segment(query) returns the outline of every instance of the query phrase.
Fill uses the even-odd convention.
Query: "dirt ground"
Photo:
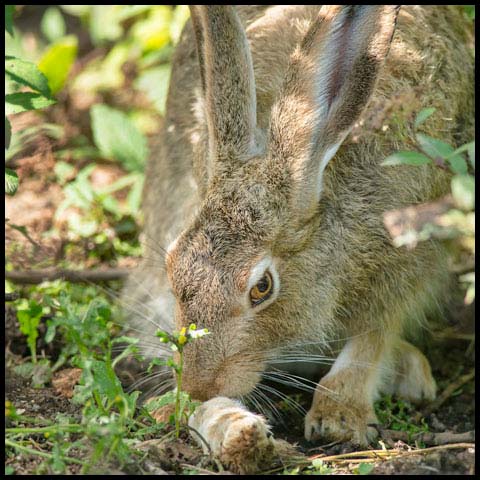
[[[16,319],[11,309],[7,307],[6,316],[7,321],[6,340],[7,364],[5,385],[6,399],[14,402],[16,408],[26,416],[53,420],[60,413],[80,418],[78,410],[63,394],[51,386],[39,389],[31,387],[28,382],[15,374],[11,367],[22,361],[22,353],[26,351],[26,345],[21,335],[14,335]],[[415,455],[409,454],[385,461],[378,461],[370,474],[387,475],[404,475],[473,474],[475,463],[474,447],[453,449],[435,450],[429,454]],[[120,473],[143,473],[172,474],[185,473],[185,465],[191,465],[211,473],[215,471],[210,462],[203,457],[199,448],[185,437],[179,441],[167,443],[161,450],[155,449],[143,463],[133,470],[131,465],[127,471],[116,470]],[[475,394],[473,378],[452,394],[437,411],[425,417],[430,432],[449,432],[456,434],[473,431],[475,427]],[[469,344],[466,340],[436,339],[429,346],[429,355],[432,362],[433,372],[441,392],[459,377],[474,368],[473,352],[468,350]],[[283,416],[283,424],[273,423],[274,437],[286,439],[297,446],[298,451],[307,456],[323,454],[329,456],[342,454],[355,451],[355,446],[348,443],[338,444],[322,447],[311,444],[303,439],[303,419],[290,411]],[[17,474],[27,474],[36,470],[41,458],[22,454],[7,458],[6,464],[14,468]],[[335,473],[347,473],[356,465],[345,463],[335,467]],[[299,399],[302,406],[308,410],[311,399],[309,394],[300,394]],[[98,474],[106,470],[117,469],[116,465],[95,467]],[[401,450],[408,451],[410,447],[400,441],[395,444]],[[78,473],[78,465],[69,466],[69,473]],[[285,392],[294,394],[299,392]],[[45,440],[39,437],[40,442]]]

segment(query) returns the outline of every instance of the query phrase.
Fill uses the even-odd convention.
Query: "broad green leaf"
[[[48,85],[48,81],[45,76],[34,63],[10,56],[5,56],[5,74],[17,83],[31,88],[47,97],[50,97],[50,89]]]
[[[108,363],[96,360],[93,360],[92,367],[92,371],[95,381],[95,388],[99,390],[99,392],[107,397],[112,402],[118,394],[123,394],[123,390],[120,382],[112,368]]]
[[[152,8],[149,15],[146,19],[136,22],[130,31],[135,41],[142,46],[143,51],[157,50],[162,48],[170,42],[170,27],[172,19],[172,10],[170,6],[166,5],[159,5]]]
[[[456,175],[452,178],[451,183],[452,194],[457,205],[461,208],[465,210],[473,210],[475,203],[475,181],[473,175]]]
[[[416,133],[416,138],[422,150],[428,155],[432,158],[441,157],[439,158],[445,159],[449,157],[454,151],[453,147],[445,142],[420,133]]]
[[[18,188],[19,182],[17,173],[15,171],[8,168],[5,168],[5,193],[9,195],[14,195]]]
[[[49,47],[40,60],[38,65],[40,70],[44,73],[47,78],[52,95],[62,89],[67,79],[68,75],[77,55],[77,38],[74,36],[67,36],[54,43]]]
[[[420,111],[417,115],[414,124],[415,128],[416,128],[421,124],[435,112],[437,110],[433,107],[429,108],[425,108]]]
[[[96,145],[104,157],[118,160],[128,171],[142,171],[148,154],[148,145],[145,137],[136,127],[126,114],[122,112],[104,105],[99,104],[92,107],[91,112],[93,136]]]
[[[166,102],[169,84],[171,69],[169,65],[163,65],[161,66],[147,70],[141,74],[134,84],[135,88],[144,91],[149,99],[152,101],[157,111],[163,115],[165,114]]]
[[[19,92],[5,95],[5,111],[6,115],[14,114],[26,111],[44,108],[56,103],[56,101],[46,97],[39,93],[29,92]]]
[[[468,173],[468,168],[466,160],[460,155],[456,155],[451,158],[447,161],[450,163],[450,167],[453,172],[457,174],[464,174]]]
[[[407,151],[401,151],[393,154],[386,158],[381,164],[383,166],[408,165],[422,165],[432,163],[431,159],[421,153],[417,152]]]
[[[5,149],[8,149],[10,145],[11,137],[11,125],[7,117],[5,117]]]
[[[475,141],[472,141],[461,146],[454,151],[447,159],[448,160],[449,158],[464,152],[467,151],[470,162],[473,168],[475,168]]]
[[[13,37],[14,33],[13,32],[13,21],[14,5],[5,5],[5,30]]]
[[[462,153],[466,151],[470,152],[470,149],[475,147],[475,141],[464,144],[452,152],[447,158],[447,159],[454,155]]]
[[[49,7],[45,12],[42,18],[41,23],[41,30],[44,36],[51,42],[53,42],[64,36],[66,32],[66,26],[65,21],[61,12],[57,7]]]
[[[137,181],[133,185],[127,197],[127,205],[129,209],[131,215],[136,217],[139,213],[142,199],[143,186],[144,182],[144,176],[139,176]]]

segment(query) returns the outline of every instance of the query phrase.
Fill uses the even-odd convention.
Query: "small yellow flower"
[[[119,403],[123,402],[122,401],[122,397],[119,395],[117,395],[114,400],[114,402]]]
[[[186,327],[183,327],[180,332],[179,335],[181,336],[185,336],[186,334]]]
[[[5,401],[5,406],[6,408],[10,408],[12,406],[12,402],[8,400]]]
[[[50,432],[45,432],[44,435],[44,436],[47,440],[50,436]]]
[[[178,338],[178,342],[180,345],[184,345],[187,341],[187,337],[185,335],[181,334],[180,334]]]

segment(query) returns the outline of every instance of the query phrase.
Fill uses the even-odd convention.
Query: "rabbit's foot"
[[[390,391],[400,397],[413,403],[419,403],[433,400],[436,396],[436,383],[432,375],[429,362],[422,352],[408,342],[402,340],[399,342],[397,366],[397,374],[392,384]]]
[[[307,414],[305,418],[305,439],[314,441],[320,439],[327,441],[349,441],[361,446],[367,446],[374,440],[377,435],[377,429],[368,425],[378,422],[372,406],[366,401],[359,404],[358,400],[340,398],[336,395],[326,392],[317,389],[312,406]],[[320,384],[319,389],[323,388]]]
[[[189,426],[195,429],[191,434],[203,448],[204,453],[209,453],[218,458],[223,465],[235,473],[246,474],[256,473],[262,469],[268,468],[280,456],[288,450],[285,442],[274,440],[267,423],[263,417],[252,413],[245,409],[240,403],[225,397],[216,397],[204,403],[196,409],[189,421]],[[292,446],[290,452],[294,451]]]

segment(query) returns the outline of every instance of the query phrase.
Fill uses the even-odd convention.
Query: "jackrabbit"
[[[305,437],[350,440],[365,446],[373,433],[369,424],[376,421],[372,403],[380,391],[396,393],[413,401],[435,398],[436,387],[428,361],[418,349],[402,338],[422,324],[429,311],[438,308],[449,287],[445,251],[437,241],[421,242],[413,251],[393,247],[382,221],[384,211],[436,199],[449,191],[449,173],[430,165],[385,167],[380,164],[391,152],[413,148],[412,114],[429,105],[438,110],[424,125],[424,132],[459,145],[473,135],[473,62],[461,11],[451,6],[342,5],[321,7],[308,5],[252,6],[205,5],[191,7],[191,20],[185,28],[174,57],[164,129],[147,169],[144,199],[146,257],[125,286],[124,301],[132,306],[126,313],[133,329],[142,331],[146,355],[156,357],[164,354],[154,334],[157,328],[177,330],[192,323],[212,333],[186,347],[184,354],[183,388],[195,399],[205,401],[215,397],[248,398],[264,377],[298,385],[310,385],[303,375],[280,371],[280,367],[309,360],[313,363],[339,345],[341,350],[328,373],[320,379],[305,421]]]

